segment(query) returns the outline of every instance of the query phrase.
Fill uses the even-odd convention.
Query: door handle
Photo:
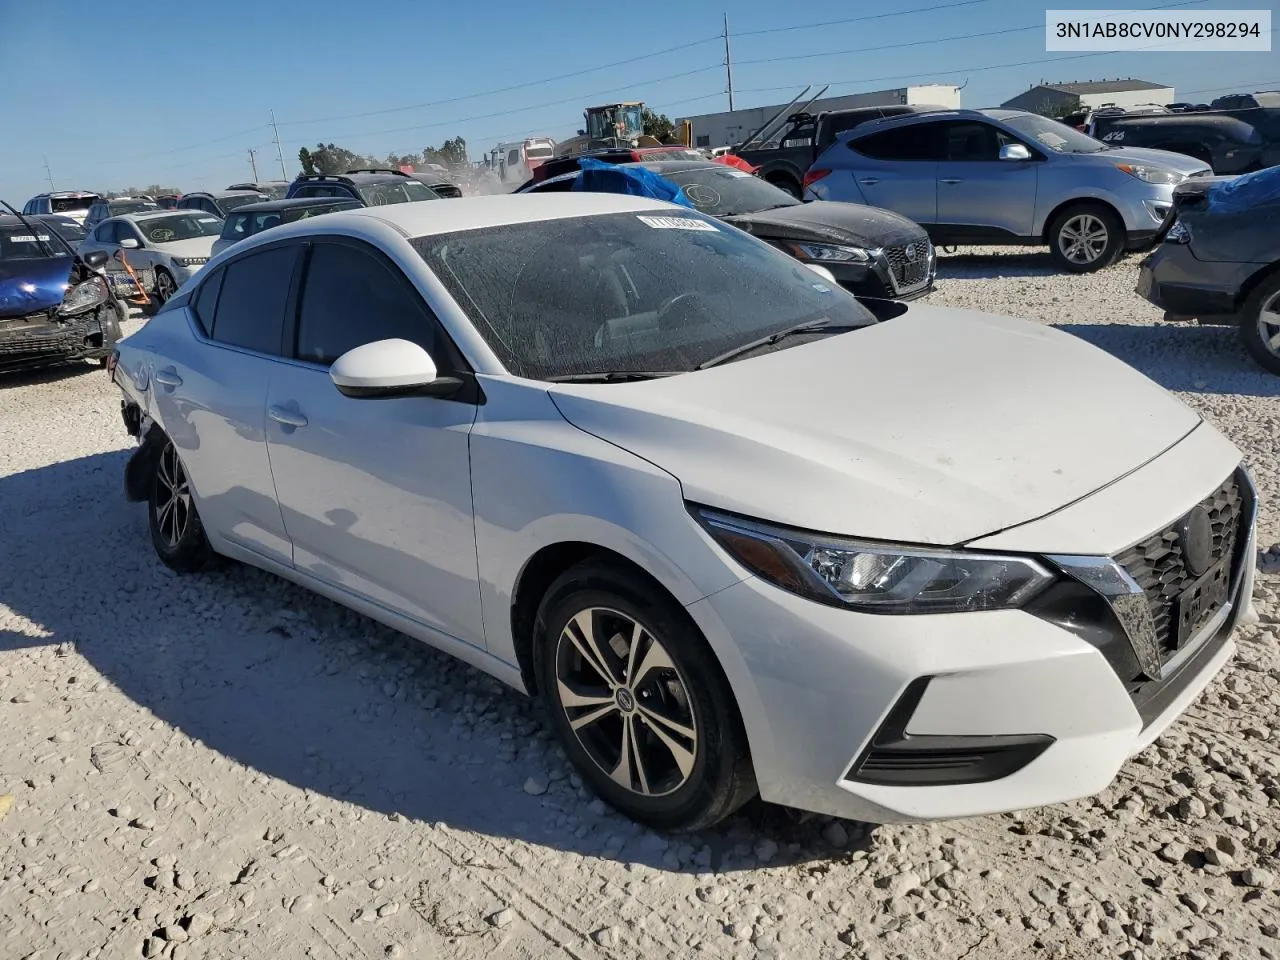
[[[949,185],[961,183],[963,179],[959,178],[945,178],[938,181],[944,184],[949,184]]]
[[[271,406],[267,412],[270,419],[282,425],[296,428],[308,426],[308,419],[298,411],[290,410],[277,406]]]
[[[181,378],[172,367],[153,373],[152,379],[163,386],[170,388],[175,388],[182,385],[183,382]]]
[[[865,185],[873,185],[879,183],[879,178],[861,178],[858,182]]]

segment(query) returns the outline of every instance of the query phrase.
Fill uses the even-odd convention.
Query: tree
[[[644,134],[655,138],[664,143],[669,142],[675,138],[675,124],[664,114],[659,114],[646,106],[642,112],[642,121]]]
[[[436,163],[448,167],[463,166],[469,163],[466,141],[461,136],[448,139],[438,148],[429,146],[423,149],[422,160],[426,163]]]
[[[332,143],[318,143],[314,149],[301,148],[299,152],[299,160],[303,174],[339,174],[358,167],[380,166],[380,163],[372,158],[361,155]]]
[[[120,190],[110,191],[104,194],[104,198],[111,199],[122,197],[145,195],[154,197],[163,196],[179,195],[183,192],[177,188],[154,183],[143,187],[127,187]]]

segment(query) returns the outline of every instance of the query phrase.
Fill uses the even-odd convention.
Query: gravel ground
[[[246,568],[178,580],[151,556],[143,510],[122,500],[120,475],[128,450],[115,393],[100,371],[72,369],[8,379],[0,406],[0,752],[0,924],[4,957],[81,958],[670,957],[796,958],[967,957],[1271,958],[1280,954],[1280,772],[1278,575],[1260,575],[1255,597],[1263,622],[1241,632],[1239,656],[1184,718],[1099,797],[1021,814],[915,827],[876,827],[804,817],[758,802],[718,830],[672,840],[631,825],[585,793],[542,727],[535,708],[483,675],[282,581]],[[1132,291],[1135,259],[1085,279],[1054,275],[1045,256],[1014,251],[944,257],[936,301],[1054,322],[1115,353],[1187,400],[1243,447],[1262,490],[1261,546],[1280,541],[1280,380],[1252,367],[1230,330],[1164,324]]]

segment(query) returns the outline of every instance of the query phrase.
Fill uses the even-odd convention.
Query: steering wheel
[[[673,317],[683,321],[687,321],[692,311],[696,309],[706,313],[706,301],[704,296],[696,291],[687,291],[669,298],[660,305],[657,312],[657,319],[660,326],[666,326]]]

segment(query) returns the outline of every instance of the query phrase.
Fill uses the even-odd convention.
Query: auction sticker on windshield
[[[713,224],[700,219],[677,217],[649,216],[638,215],[637,219],[654,229],[679,229],[709,232],[719,232]]]

